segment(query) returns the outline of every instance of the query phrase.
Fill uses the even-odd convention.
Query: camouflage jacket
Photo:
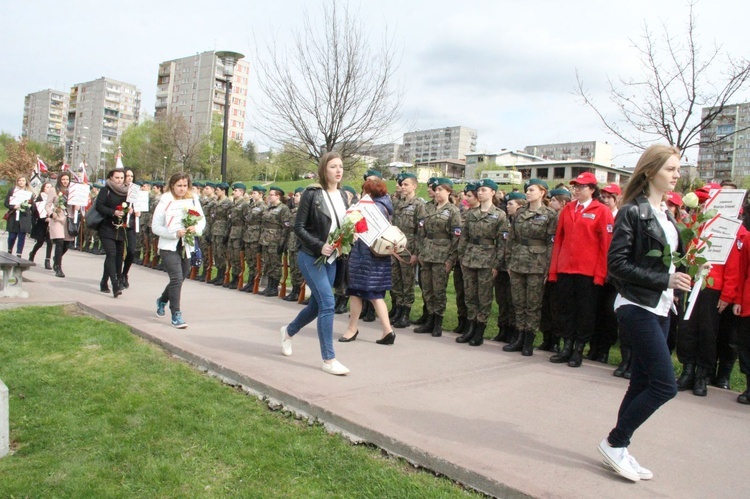
[[[232,201],[227,196],[223,200],[217,201],[212,212],[212,216],[211,233],[212,237],[226,237],[229,233],[230,214],[233,207]]]
[[[519,273],[530,274],[547,274],[549,267],[557,224],[557,213],[550,208],[543,205],[536,211],[531,211],[527,205],[518,210],[510,225],[507,244],[506,261],[508,270]]]
[[[295,235],[294,230],[289,230],[287,238],[287,247],[288,251],[297,251],[297,240]],[[293,225],[298,210],[298,206],[296,205],[290,209],[290,224]]]
[[[407,249],[410,253],[416,252],[416,238],[419,222],[419,217],[422,212],[424,202],[415,196],[410,200],[401,199],[394,208],[394,212],[392,224],[400,228],[408,240]]]
[[[418,231],[416,251],[421,261],[432,263],[441,263],[446,262],[453,266],[458,258],[458,246],[461,233],[462,223],[460,211],[455,205],[448,203],[440,209],[436,203],[427,203],[421,211],[421,215],[418,224]]]
[[[204,212],[205,219],[206,223],[204,230],[204,235],[211,235],[212,233],[213,211],[216,205],[216,197],[211,197],[207,199],[205,203],[201,202]]]
[[[233,202],[229,217],[230,228],[229,239],[234,240],[242,240],[243,238],[244,225],[245,225],[243,213],[244,213],[244,205],[247,204],[242,198],[240,198]]]
[[[493,205],[488,211],[482,212],[480,208],[471,209],[466,215],[466,222],[462,229],[458,252],[463,266],[470,268],[485,268],[498,269],[504,257],[508,226],[506,213]]]
[[[287,235],[291,228],[290,210],[285,204],[279,204],[276,206],[268,206],[263,213],[260,244],[266,246],[277,246],[283,244],[286,240]]]
[[[263,201],[251,201],[243,205],[243,214],[244,222],[243,241],[246,243],[258,243],[260,239],[263,213],[264,213],[267,206]]]

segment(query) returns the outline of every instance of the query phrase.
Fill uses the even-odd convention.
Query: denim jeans
[[[190,270],[190,258],[183,258],[181,248],[177,251],[161,250],[159,252],[164,266],[169,277],[169,282],[165,288],[160,298],[162,302],[169,303],[171,313],[181,311],[180,305],[182,285]]]
[[[333,343],[334,301],[333,284],[336,271],[336,264],[324,264],[319,266],[315,264],[316,258],[299,250],[297,258],[299,268],[307,284],[311,289],[311,295],[309,303],[288,326],[287,333],[291,338],[305,326],[310,323],[317,317],[317,328],[322,358],[326,361],[335,358]]]
[[[634,432],[661,406],[677,394],[676,380],[670,353],[667,344],[670,318],[659,316],[635,305],[625,305],[618,308],[617,315],[619,324],[629,338],[632,349],[632,374],[629,386],[619,409],[617,425],[609,434],[608,441],[612,447],[627,447]]]
[[[12,232],[8,234],[8,253],[13,253],[13,248],[17,239],[17,249],[16,254],[21,256],[25,243],[26,233],[22,232]]]

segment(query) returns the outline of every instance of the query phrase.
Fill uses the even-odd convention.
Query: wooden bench
[[[2,289],[0,289],[0,297],[13,297],[28,298],[28,293],[22,290],[22,285],[23,279],[22,275],[24,271],[31,267],[37,265],[33,262],[7,253],[0,253],[0,269],[3,273],[2,282]]]

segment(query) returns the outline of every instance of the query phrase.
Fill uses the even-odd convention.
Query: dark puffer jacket
[[[348,288],[363,291],[386,291],[392,289],[391,272],[391,257],[377,257],[370,251],[369,247],[359,239],[353,246],[349,257],[348,280]],[[390,220],[393,213],[393,206],[388,195],[373,199],[383,213]]]

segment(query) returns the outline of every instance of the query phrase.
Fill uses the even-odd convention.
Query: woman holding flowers
[[[49,270],[52,269],[50,262],[52,255],[52,244],[49,232],[49,226],[51,219],[46,209],[47,203],[55,194],[54,186],[48,181],[42,184],[39,194],[32,205],[32,212],[33,226],[31,232],[31,236],[36,242],[29,255],[29,260],[34,261],[36,254],[46,242],[46,255],[44,263],[45,269]],[[44,203],[44,216],[41,216],[37,205],[40,201]]]
[[[339,339],[340,343],[354,341],[358,334],[357,323],[359,319],[363,304],[363,300],[369,300],[372,304],[381,324],[382,332],[381,338],[375,341],[379,344],[390,345],[394,343],[395,337],[388,315],[388,310],[384,299],[386,291],[391,289],[391,256],[381,257],[375,256],[363,241],[358,240],[353,243],[348,263],[348,277],[347,288],[350,299],[350,319],[346,333]],[[387,191],[387,187],[383,179],[375,178],[365,182],[362,187],[363,193],[370,195],[373,201],[383,214],[389,221],[393,213],[393,206]],[[366,232],[366,220],[362,219],[355,224],[355,232]],[[357,215],[355,220],[362,215]]]
[[[18,257],[21,257],[25,243],[26,234],[30,232],[32,227],[31,205],[30,203],[31,197],[26,201],[20,202],[16,204],[10,204],[13,199],[20,199],[15,195],[20,191],[28,191],[29,194],[33,194],[29,188],[27,180],[25,176],[20,176],[16,178],[15,187],[9,190],[4,203],[6,208],[8,208],[6,229],[8,233],[8,253],[12,254],[14,245],[17,243],[16,253]]]
[[[333,285],[336,272],[336,259],[344,248],[337,248],[331,236],[339,230],[343,223],[347,205],[347,197],[345,191],[339,187],[343,174],[343,163],[340,155],[335,152],[328,152],[322,156],[319,164],[318,177],[321,183],[308,186],[302,195],[293,227],[299,244],[298,264],[307,284],[311,289],[311,297],[309,303],[291,323],[281,328],[282,353],[287,356],[292,355],[292,338],[305,326],[317,318],[317,328],[323,362],[322,367],[323,371],[335,375],[344,375],[349,373],[349,369],[336,360],[333,345],[334,300]],[[319,264],[315,261],[322,256],[324,260]]]
[[[98,233],[105,251],[104,272],[105,279],[100,283],[100,289],[105,290],[107,286],[107,279],[111,282],[113,295],[116,298],[122,294],[122,288],[118,278],[121,274],[123,263],[123,255],[126,242],[126,218],[129,207],[126,200],[128,190],[124,183],[124,169],[115,169],[108,173],[104,188],[101,189],[96,199],[95,209],[103,215],[104,219],[98,229]]]
[[[55,272],[55,276],[63,278],[65,277],[61,267],[63,255],[66,253],[71,243],[74,241],[77,234],[70,234],[68,230],[68,218],[73,219],[79,207],[75,206],[69,206],[67,202],[70,183],[71,175],[67,170],[58,175],[57,181],[55,189],[56,193],[54,197],[48,197],[47,201],[46,210],[50,214],[49,233],[54,246],[53,269]]]
[[[205,217],[198,196],[192,193],[192,188],[190,176],[183,172],[177,172],[170,178],[167,188],[155,209],[151,226],[153,233],[159,237],[158,246],[161,258],[170,280],[161,295],[156,301],[156,316],[165,317],[165,307],[169,303],[171,314],[171,324],[178,329],[188,328],[182,316],[181,307],[181,293],[182,283],[189,273],[191,257],[195,249],[195,237],[201,235],[205,226]]]
[[[661,406],[676,395],[677,387],[667,340],[669,328],[669,312],[673,305],[674,289],[688,291],[692,288],[690,275],[676,271],[674,264],[661,256],[666,246],[673,250],[681,251],[680,237],[674,220],[665,205],[666,194],[674,189],[680,175],[680,152],[673,146],[655,145],[648,148],[640,158],[623,194],[608,255],[608,269],[610,277],[614,279],[618,292],[614,305],[620,327],[630,340],[632,352],[632,372],[628,389],[620,406],[616,426],[599,445],[599,451],[604,458],[604,465],[627,479],[635,481],[652,479],[653,474],[641,466],[628,452],[627,448],[635,431]]]

